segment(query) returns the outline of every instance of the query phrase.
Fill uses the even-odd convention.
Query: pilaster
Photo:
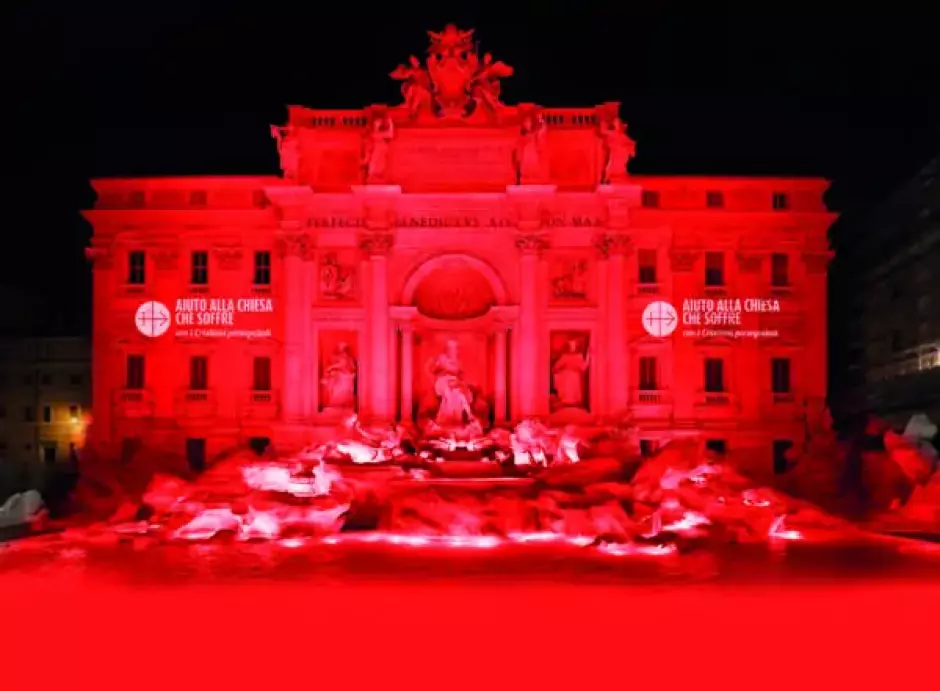
[[[352,191],[359,201],[365,229],[360,233],[358,241],[369,275],[369,290],[366,302],[366,325],[369,348],[369,364],[367,381],[360,381],[360,397],[368,398],[370,415],[378,421],[391,421],[395,411],[393,396],[395,377],[389,366],[392,350],[388,295],[389,291],[387,257],[395,242],[395,220],[401,193],[401,187],[388,185],[353,186]]]
[[[284,334],[283,411],[284,422],[298,422],[304,417],[305,403],[309,398],[305,393],[305,389],[313,384],[305,378],[305,343],[308,339],[307,318],[306,312],[310,305],[304,305],[304,263],[311,255],[314,241],[306,231],[306,223],[295,219],[286,219],[281,221],[276,238],[276,248],[281,261],[283,276],[283,290],[285,315]]]

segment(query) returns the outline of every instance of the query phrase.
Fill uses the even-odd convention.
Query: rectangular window
[[[657,255],[655,250],[641,249],[637,252],[638,258],[638,283],[648,285],[657,283]]]
[[[79,417],[79,407],[75,405],[71,405],[69,408],[69,416],[71,421],[77,422]]]
[[[144,355],[127,355],[126,366],[126,371],[125,388],[129,390],[141,390],[145,388],[145,360]]]
[[[722,191],[708,191],[706,194],[706,202],[708,208],[722,208],[724,205],[724,197]]]
[[[725,284],[724,267],[724,253],[720,252],[705,252],[705,285],[708,287],[723,287]]]
[[[57,459],[57,450],[56,446],[52,444],[48,444],[43,446],[43,459],[45,463],[50,465],[55,463]]]
[[[777,253],[771,254],[771,285],[774,287],[787,287],[789,284],[789,258],[787,254]]]
[[[256,285],[270,285],[271,281],[271,255],[269,251],[256,251],[254,257],[254,268],[253,283]]]
[[[786,358],[775,358],[771,360],[772,390],[773,394],[786,394],[791,392],[790,367],[790,360]]]
[[[639,389],[642,391],[654,391],[658,390],[657,372],[657,359],[654,357],[639,357]]]
[[[190,358],[190,366],[189,389],[193,391],[204,391],[208,389],[208,361],[206,356],[194,356]]]
[[[660,197],[659,192],[647,190],[642,192],[641,199],[642,206],[648,208],[658,208],[660,205]]]
[[[204,285],[208,284],[208,251],[193,251],[191,259],[191,285]]]
[[[789,440],[775,440],[773,443],[773,469],[775,474],[781,474],[786,472],[789,467],[789,462],[787,455],[794,443]]]
[[[42,374],[40,380],[41,386],[47,387],[52,385],[52,376],[48,374]]]
[[[271,361],[269,357],[255,357],[253,361],[253,391],[271,391]]]
[[[778,192],[773,193],[772,201],[773,209],[780,211],[787,210],[789,207],[789,201],[787,193]]]
[[[127,283],[134,285],[143,285],[146,279],[145,262],[145,251],[133,251],[128,254],[128,274]]]
[[[34,422],[34,411],[32,407],[25,407],[23,410],[23,418],[24,422]]]
[[[81,386],[83,382],[83,378],[82,375],[70,375],[69,381],[71,386]]]
[[[724,363],[722,359],[714,358],[707,358],[704,363],[705,392],[710,393],[721,393],[725,392],[724,370]]]
[[[50,406],[43,406],[42,411],[42,417],[43,423],[52,423],[52,410]]]

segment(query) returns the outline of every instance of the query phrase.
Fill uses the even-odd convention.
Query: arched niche
[[[409,277],[402,292],[402,304],[415,306],[420,314],[433,319],[446,320],[464,320],[477,318],[487,313],[493,306],[506,304],[506,291],[502,280],[491,266],[480,259],[464,254],[444,254],[423,262]]]

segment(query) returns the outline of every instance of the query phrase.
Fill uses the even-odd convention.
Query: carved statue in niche
[[[394,125],[391,118],[386,111],[380,110],[375,113],[364,137],[362,164],[364,180],[365,184],[380,184],[386,181],[389,145],[394,136]]]
[[[323,257],[320,268],[320,293],[322,298],[338,300],[348,300],[353,298],[355,286],[355,270],[353,266],[346,266],[340,263],[335,253],[328,253]]]
[[[525,113],[522,119],[519,139],[514,155],[514,162],[517,184],[527,184],[541,181],[543,169],[546,126],[544,118],[539,110],[531,109]]]
[[[626,133],[626,126],[620,118],[615,104],[609,104],[599,109],[599,123],[598,128],[602,146],[602,168],[600,184],[610,184],[626,177],[627,165],[635,154],[635,144]]]
[[[276,140],[280,161],[280,166],[285,180],[292,181],[296,181],[298,175],[300,154],[299,143],[291,127],[280,127],[271,125],[271,131],[272,137]]]
[[[422,66],[418,58],[410,55],[409,64],[401,64],[389,75],[393,79],[402,81],[401,93],[404,98],[404,105],[411,118],[416,118],[421,112],[430,110],[432,101],[432,85],[430,75]]]
[[[324,394],[324,408],[330,410],[350,410],[355,408],[357,364],[347,343],[339,342],[331,355],[329,362],[326,364],[321,382]]]
[[[474,405],[476,396],[473,387],[465,380],[463,368],[460,361],[457,340],[448,340],[444,351],[429,360],[425,367],[433,383],[433,390],[438,400],[437,409],[429,425],[429,431],[433,433],[447,432],[462,436],[474,436],[482,433],[482,426],[475,411]]]
[[[552,280],[553,298],[560,300],[587,300],[588,264],[586,260],[568,261],[562,268],[562,271]]]
[[[570,408],[587,409],[586,390],[586,376],[590,363],[590,355],[583,353],[578,340],[573,338],[568,340],[564,351],[557,357],[552,366],[552,380],[557,408]]]

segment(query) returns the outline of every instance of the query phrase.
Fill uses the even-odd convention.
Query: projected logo
[[[170,327],[172,320],[171,314],[166,306],[162,303],[155,301],[149,301],[140,305],[136,312],[135,319],[135,323],[139,332],[147,337],[154,338],[161,336],[167,332]]]
[[[647,305],[642,314],[642,324],[644,329],[651,335],[657,338],[664,338],[672,334],[677,328],[679,321],[678,315],[676,310],[670,303],[663,301],[654,301]]]

